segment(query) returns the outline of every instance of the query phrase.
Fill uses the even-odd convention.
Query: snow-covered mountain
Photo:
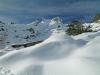
[[[0,32],[1,46],[0,48],[2,49],[6,47],[7,48],[14,45],[14,46],[16,45],[20,46],[19,47],[24,45],[25,44],[29,43],[33,43],[33,44],[37,42],[41,42],[48,38],[52,33],[53,31],[57,29],[58,30],[66,30],[67,28],[66,29],[67,24],[63,24],[62,19],[58,17],[56,17],[52,19],[47,19],[37,20],[29,24],[6,24],[1,22],[0,25],[1,30]],[[99,31],[100,29],[100,23],[99,21],[95,23],[84,23],[84,26],[90,26],[93,31]]]
[[[5,36],[5,40],[6,38],[5,42],[5,46],[18,45],[29,43],[38,42],[39,41],[43,41],[49,37],[53,31],[55,29],[59,29],[57,28],[61,29],[65,27],[65,24],[63,24],[61,19],[58,17],[51,19],[43,19],[40,21],[41,20],[37,20],[29,24],[6,24],[8,25],[4,24],[0,24],[0,25],[5,26],[4,29],[6,30],[1,32],[5,32],[0,36]]]

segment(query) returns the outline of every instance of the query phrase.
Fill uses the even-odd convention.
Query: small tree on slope
[[[73,21],[68,25],[68,29],[66,31],[67,34],[70,35],[76,35],[86,32],[91,32],[92,30],[91,31],[90,26],[87,27],[83,26],[82,22],[75,20]]]

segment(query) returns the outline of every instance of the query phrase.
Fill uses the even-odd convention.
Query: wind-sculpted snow
[[[96,32],[91,32],[85,33],[75,36],[72,37],[75,39],[81,39],[86,41],[90,41],[99,36],[100,36],[100,31]]]
[[[67,35],[63,32],[57,32],[55,33],[54,33],[46,40],[44,42],[34,46],[26,48],[16,51],[12,51],[0,57],[0,66],[8,68],[16,75],[100,75],[100,46],[99,48],[100,43],[99,38],[100,40],[99,33],[99,32],[90,35],[94,37],[90,40],[83,39],[84,35],[81,35],[76,37],[72,37]],[[86,38],[89,36],[85,36]]]
[[[97,37],[88,43],[87,44],[85,47],[81,48],[83,50],[79,52],[78,52],[80,56],[84,57],[85,58],[93,60],[91,59],[100,61],[100,39],[99,41],[100,37],[99,35],[98,37]]]
[[[0,75],[14,75],[9,69],[2,67],[0,67]]]

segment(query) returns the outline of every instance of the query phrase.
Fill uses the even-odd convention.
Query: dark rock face
[[[23,44],[20,44],[12,45],[13,48],[25,47],[29,47],[40,43],[43,41],[39,41],[35,42]]]

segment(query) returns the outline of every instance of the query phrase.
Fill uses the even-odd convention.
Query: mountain
[[[64,28],[65,26],[62,22],[60,18],[56,17],[58,18],[48,19],[37,20],[29,24],[13,24],[15,23],[11,24],[0,24],[0,25],[5,26],[4,29],[6,30],[1,32],[1,33],[4,32],[2,35],[3,36],[5,36],[5,40],[4,44],[5,46],[3,48],[6,46],[7,46],[6,48],[10,47],[11,48],[10,46],[15,46],[13,47],[18,46],[16,47],[22,46],[28,43],[35,44],[33,43],[41,42],[48,38],[52,33],[54,29],[60,28],[61,29],[62,26]],[[61,27],[59,27],[60,25]]]
[[[50,23],[52,25],[56,24],[55,25],[62,23],[62,19],[58,17],[56,17],[52,19]]]
[[[8,50],[8,48],[11,49],[13,47],[18,49],[29,46],[39,43],[43,41],[49,37],[52,33],[54,30],[63,30],[65,31],[68,24],[64,24],[61,18],[57,17],[56,17],[52,19],[46,19],[36,20],[29,24],[13,24],[15,23],[11,24],[6,24],[2,22],[0,24],[1,31],[0,32],[1,37],[0,38],[2,42],[1,41],[1,46],[0,48],[3,49],[4,49],[4,48]],[[84,23],[83,25],[87,27],[88,26],[90,26],[93,31],[99,31],[100,29],[100,25],[99,21],[95,23]]]
[[[1,43],[0,47],[1,46],[0,48],[3,49],[4,49],[4,48],[8,50],[8,48],[11,49],[13,47],[18,49],[29,46],[39,43],[43,41],[49,37],[52,33],[54,30],[64,30],[68,29],[66,28],[68,24],[64,24],[61,18],[60,17],[56,17],[52,19],[40,19],[36,20],[29,24],[13,24],[15,23],[10,24],[6,24],[2,22],[0,24],[0,29],[1,27],[0,32],[0,37],[1,35],[0,39],[1,39],[0,45]],[[99,31],[100,29],[100,25],[99,20],[98,22],[90,23],[84,23],[83,25],[87,27],[88,26],[90,26],[93,31]]]

